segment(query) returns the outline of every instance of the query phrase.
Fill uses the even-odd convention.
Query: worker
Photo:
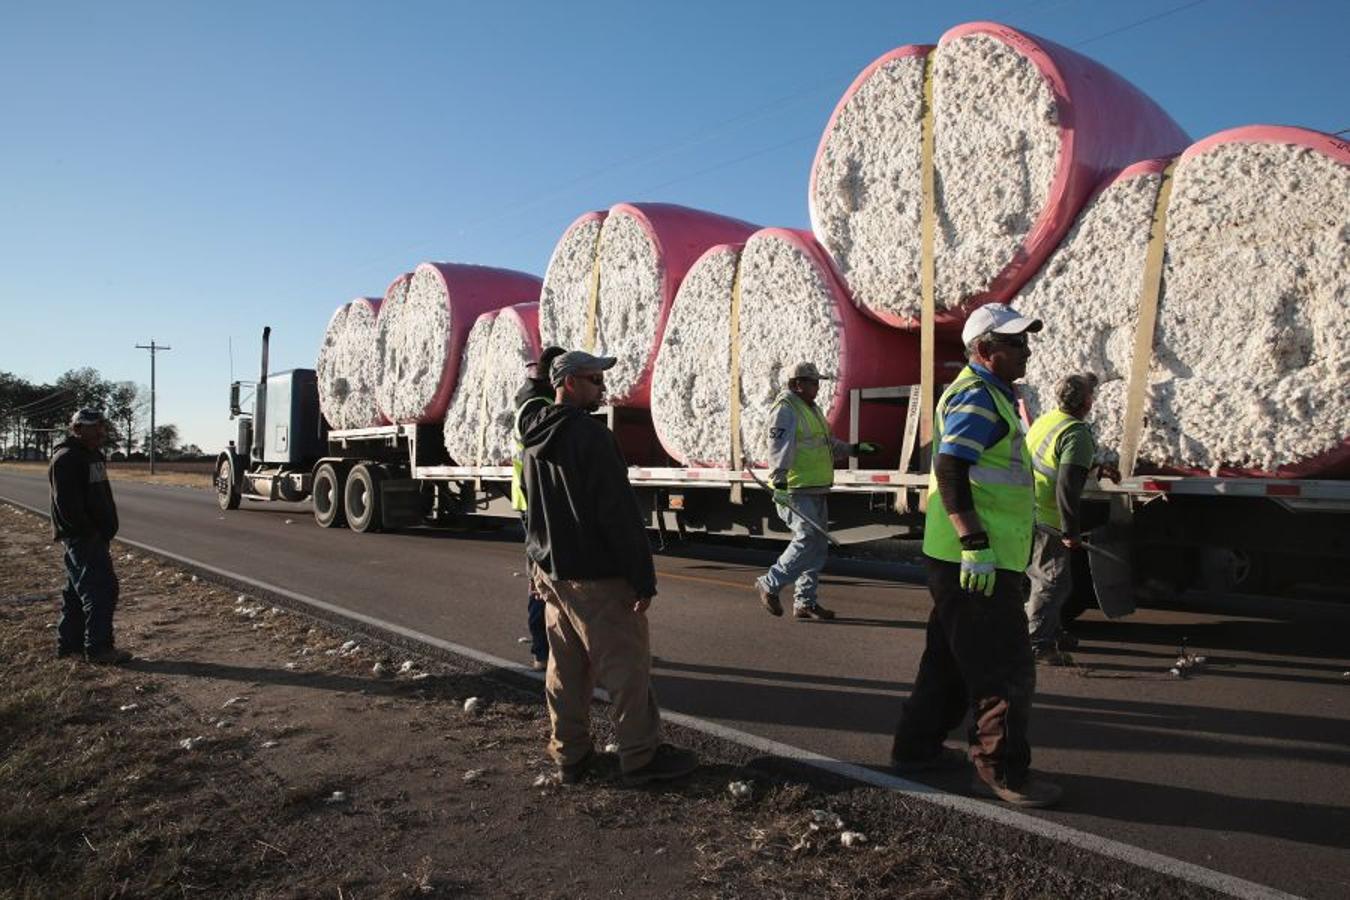
[[[119,521],[101,449],[107,441],[108,422],[101,410],[83,407],[74,413],[70,422],[70,435],[56,448],[49,467],[50,513],[54,539],[60,539],[65,545],[64,561],[67,574],[61,617],[57,625],[57,656],[62,657],[82,653],[87,661],[102,664],[122,664],[132,659],[131,653],[115,648],[113,618],[119,595],[119,584],[111,558],[110,543],[118,531]]]
[[[1026,435],[1034,471],[1036,511],[1031,558],[1026,572],[1031,586],[1025,608],[1033,654],[1038,663],[1056,666],[1071,665],[1073,661],[1068,652],[1077,646],[1077,639],[1061,627],[1061,608],[1072,590],[1070,552],[1082,547],[1080,506],[1083,490],[1095,457],[1096,445],[1090,426],[1084,420],[1091,409],[1099,379],[1092,373],[1066,375],[1056,387],[1057,408],[1039,416]]]
[[[815,403],[821,379],[832,377],[821,375],[813,362],[800,362],[790,370],[787,389],[779,394],[772,408],[769,430],[772,496],[778,517],[791,530],[792,540],[774,565],[755,582],[761,605],[773,616],[784,615],[779,592],[789,584],[795,584],[793,603],[795,620],[831,620],[836,614],[818,602],[819,574],[827,559],[828,494],[833,484],[834,460],[853,455],[876,454],[881,445],[867,441],[851,444],[833,437],[823,414]]]
[[[527,364],[527,380],[515,396],[516,410],[513,427],[514,451],[512,462],[511,495],[512,506],[520,515],[523,527],[527,528],[527,504],[522,482],[523,422],[553,402],[554,393],[548,375],[553,360],[565,352],[562,347],[550,346],[543,351],[537,360]],[[548,658],[548,646],[544,618],[544,603],[534,586],[528,555],[525,563],[528,582],[527,607],[527,624],[530,637],[531,669],[535,671],[545,671]]]
[[[945,735],[973,710],[968,739],[976,792],[1021,807],[1042,807],[1058,802],[1060,787],[1030,772],[1029,717],[1036,672],[1026,631],[1022,581],[1031,550],[1035,500],[1031,458],[1019,416],[1013,382],[1024,376],[1030,353],[1029,334],[1041,331],[1042,322],[1024,317],[1004,304],[990,303],[970,314],[961,334],[970,361],[937,402],[923,550],[933,605],[928,621],[926,645],[910,695],[904,702],[892,749],[892,765],[899,774],[949,767],[961,757],[943,746]]]

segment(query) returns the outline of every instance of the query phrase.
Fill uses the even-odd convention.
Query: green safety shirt
[[[771,411],[771,416],[776,416],[783,405],[790,406],[795,416],[794,451],[793,459],[787,471],[787,484],[789,491],[814,488],[828,488],[833,485],[834,473],[834,450],[828,424],[817,408],[789,391],[783,391],[777,398]]]
[[[1031,448],[1034,473],[1037,522],[1062,531],[1063,524],[1056,493],[1059,467],[1065,463],[1090,469],[1095,456],[1095,441],[1086,422],[1059,409],[1055,409],[1039,417],[1030,428],[1027,435],[1027,445]]]

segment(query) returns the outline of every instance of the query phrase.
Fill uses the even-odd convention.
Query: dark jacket
[[[87,449],[77,438],[69,437],[57,447],[49,467],[49,478],[51,494],[51,517],[54,539],[76,539],[96,536],[109,543],[119,528],[118,515],[106,473],[105,458],[101,452]]]
[[[538,379],[527,379],[515,395],[515,408],[517,409],[528,400],[536,398],[543,398],[553,402],[555,396],[555,392],[548,380]]]
[[[529,508],[526,522],[528,556],[554,579],[589,580],[610,577],[625,577],[632,585],[637,596],[654,596],[657,590],[651,550],[637,500],[627,477],[627,467],[611,431],[578,407],[561,404],[529,410],[523,421],[523,478]]]

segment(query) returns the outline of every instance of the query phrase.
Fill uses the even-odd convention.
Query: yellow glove
[[[996,565],[996,557],[991,547],[975,550],[962,550],[961,555],[959,582],[962,589],[974,593],[981,593],[987,596],[992,596],[994,592]]]

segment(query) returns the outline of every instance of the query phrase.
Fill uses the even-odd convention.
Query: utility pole
[[[157,345],[152,337],[150,345],[136,345],[137,349],[149,350],[151,361],[150,403],[149,467],[150,475],[155,474],[155,408],[156,356],[157,352],[171,350],[171,347],[164,345]]]

